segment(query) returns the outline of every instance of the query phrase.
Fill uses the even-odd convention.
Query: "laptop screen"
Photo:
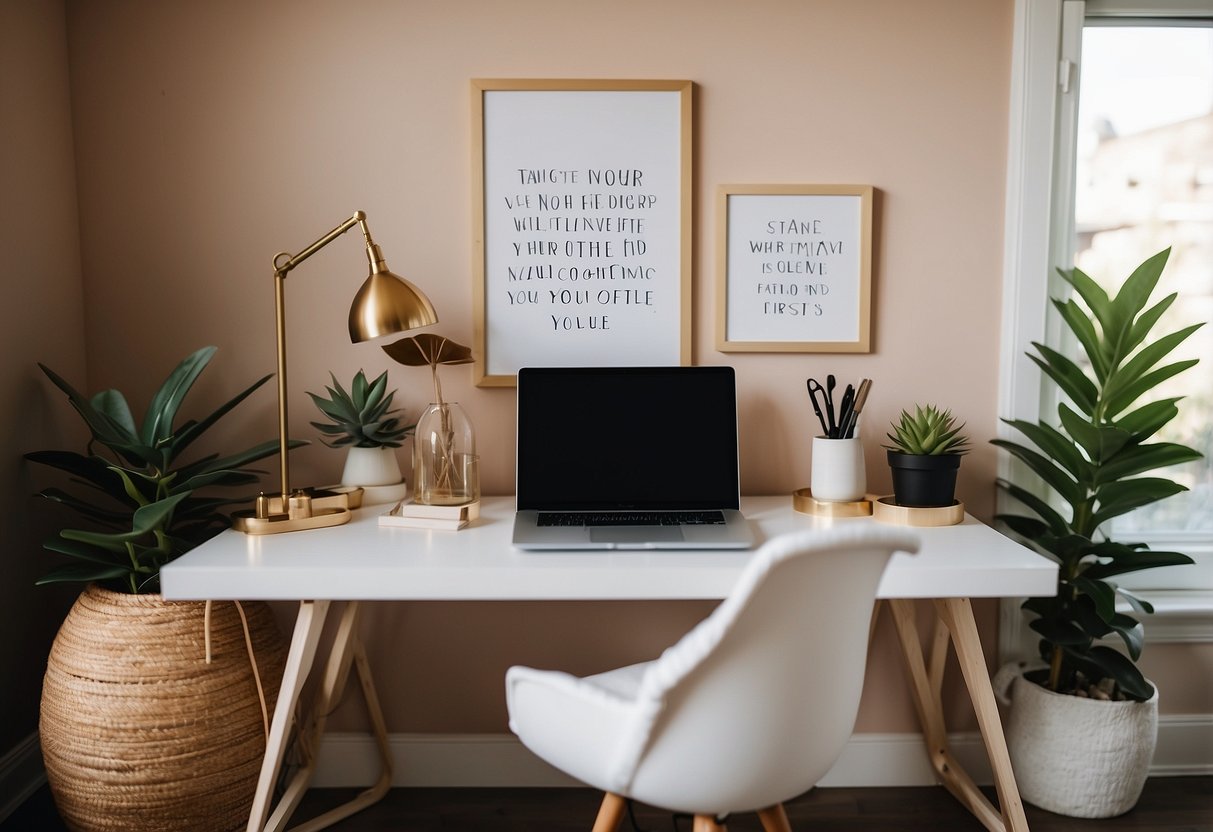
[[[739,508],[739,486],[735,381],[732,367],[633,367],[625,368],[522,368],[517,375],[517,508],[565,511],[639,509],[668,510]]]

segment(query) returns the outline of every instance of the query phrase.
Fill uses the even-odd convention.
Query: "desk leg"
[[[300,605],[271,725],[265,753],[247,827],[248,832],[260,832],[265,826],[279,769],[282,764],[303,685],[312,667],[320,636],[330,605],[330,601],[302,601]]]
[[[313,832],[326,828],[380,800],[390,788],[392,776],[392,761],[385,724],[371,676],[365,650],[357,631],[360,603],[353,601],[345,605],[323,672],[323,677],[312,715],[299,729],[301,746],[305,751],[305,762],[293,775],[272,815],[264,825],[265,832],[279,832],[284,829],[310,784],[315,772],[315,754],[324,731],[328,715],[335,709],[348,682],[351,667],[356,668],[380,756],[381,772],[375,784],[352,800],[308,821],[291,828],[291,832]]]
[[[990,832],[1027,832],[1028,827],[1022,803],[1019,796],[969,600],[959,598],[937,599],[933,604],[938,620],[933,637],[929,670],[924,657],[916,621],[914,603],[909,600],[890,600],[889,604],[908,671],[913,696],[923,730],[929,758],[941,782]],[[941,699],[942,680],[949,638],[955,649],[992,766],[1001,812],[994,807],[952,756],[949,746]]]

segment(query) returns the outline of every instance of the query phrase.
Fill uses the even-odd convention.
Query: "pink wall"
[[[273,368],[271,257],[281,249],[297,250],[352,213],[364,209],[393,270],[422,285],[443,317],[437,331],[468,344],[472,340],[468,80],[475,77],[690,78],[696,85],[694,338],[696,363],[734,365],[739,377],[744,491],[782,494],[808,484],[812,420],[803,383],[808,375],[874,378],[866,435],[870,485],[884,491],[890,483],[879,444],[890,417],[919,400],[945,404],[966,420],[976,448],[961,467],[960,494],[973,513],[989,519],[994,499],[996,380],[1012,3],[947,0],[646,2],[359,2],[281,2],[72,3],[69,26],[85,285],[89,384],[147,393],[182,355],[208,342],[221,348],[195,396],[211,403]],[[714,348],[714,187],[739,183],[867,183],[876,187],[874,351],[860,356],[720,354]],[[370,617],[371,649],[387,702],[391,730],[504,730],[500,673],[514,661],[534,661],[587,671],[650,656],[705,612],[700,604],[419,604],[377,606]],[[365,265],[352,235],[320,253],[291,276],[288,293],[294,434],[313,439],[305,390],[319,390],[329,375],[389,369],[403,403],[415,414],[429,396],[426,372],[394,365],[376,348],[347,343],[345,313]],[[469,367],[444,372],[447,395],[462,402],[477,424],[486,493],[510,493],[513,477],[513,391],[472,387]],[[876,644],[860,728],[871,731],[910,730],[914,723],[887,635]],[[235,416],[219,438],[234,444],[274,435],[273,395],[267,390]],[[340,473],[341,455],[317,444],[300,452],[293,468],[297,482],[332,482]],[[993,605],[981,608],[983,631],[993,636]]]
[[[6,508],[0,527],[0,548],[5,554],[5,580],[0,583],[0,630],[9,636],[0,640],[0,703],[0,757],[36,729],[42,676],[53,636],[76,593],[70,588],[34,588],[34,581],[46,572],[52,557],[41,550],[41,541],[52,533],[52,518],[32,493],[51,479],[21,459],[21,453],[80,441],[75,415],[62,398],[47,396],[37,361],[78,379],[84,372],[83,316],[67,58],[65,15],[60,4],[20,0],[0,4],[0,225],[5,301],[0,308],[0,409],[4,414],[0,445],[0,504]]]

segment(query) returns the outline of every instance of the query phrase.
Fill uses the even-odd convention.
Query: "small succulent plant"
[[[331,372],[332,386],[326,386],[328,398],[308,392],[317,407],[330,422],[310,422],[328,438],[320,441],[333,448],[350,446],[365,448],[384,447],[400,447],[404,438],[414,425],[405,425],[397,410],[390,410],[395,391],[387,391],[387,371],[369,383],[364,372],[359,369],[347,393]]]
[[[904,409],[898,421],[892,423],[893,433],[886,434],[893,444],[885,447],[891,450],[913,455],[965,454],[968,450],[968,438],[960,432],[964,425],[957,425],[950,411],[938,409],[932,405],[915,405],[913,416]]]

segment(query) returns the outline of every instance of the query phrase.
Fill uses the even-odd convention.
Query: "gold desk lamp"
[[[350,520],[349,495],[344,493],[292,490],[289,484],[286,343],[284,290],[286,276],[298,265],[356,225],[364,235],[369,266],[369,275],[356,294],[350,310],[348,325],[351,342],[357,343],[434,324],[439,320],[430,301],[418,288],[388,270],[379,247],[373,242],[367,226],[365,213],[359,211],[296,255],[283,251],[273,257],[275,292],[281,490],[278,496],[259,496],[254,510],[237,512],[233,516],[233,527],[248,534],[265,534],[340,525]]]

